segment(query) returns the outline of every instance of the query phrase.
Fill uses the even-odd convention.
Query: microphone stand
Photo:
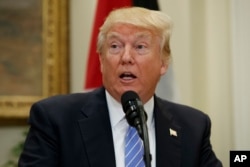
[[[150,153],[149,140],[148,135],[148,131],[146,122],[146,118],[145,114],[146,114],[143,108],[141,107],[140,106],[139,113],[140,123],[141,129],[137,132],[139,132],[139,136],[142,138],[144,147],[144,158],[145,166],[147,167],[151,167],[151,163],[152,157]],[[140,101],[136,101],[139,103],[140,103]],[[141,106],[143,105],[138,105]]]

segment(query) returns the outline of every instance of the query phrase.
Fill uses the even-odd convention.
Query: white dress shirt
[[[127,132],[127,130],[129,126],[126,120],[124,110],[123,112],[122,105],[117,101],[106,91],[106,96],[109,113],[111,123],[115,153],[116,165],[118,167],[125,167],[125,155],[124,157],[125,151],[125,136]],[[156,160],[155,151],[155,130],[153,114],[154,102],[153,96],[145,105],[144,103],[144,108],[147,114],[147,120],[148,132],[149,138],[150,152],[152,156],[151,167],[156,167],[156,163],[155,158]]]

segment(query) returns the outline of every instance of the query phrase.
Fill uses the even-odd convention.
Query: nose
[[[131,47],[127,46],[126,46],[123,53],[121,57],[121,60],[122,64],[133,64],[134,62],[134,58]]]

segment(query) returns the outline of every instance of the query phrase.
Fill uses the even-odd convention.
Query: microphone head
[[[140,113],[140,111],[142,111],[145,117],[145,122],[147,118],[147,117],[142,105],[142,104],[139,97],[137,93],[133,91],[128,91],[124,93],[121,98],[121,102],[122,104],[123,110],[125,113],[125,115],[126,119],[130,126],[134,126],[134,127],[138,128],[142,122],[142,117]]]
[[[121,97],[121,101],[123,109],[123,110],[126,114],[127,106],[129,101],[135,101],[136,99],[140,100],[140,99],[137,93],[131,90],[129,91],[127,91],[124,93],[123,94]]]

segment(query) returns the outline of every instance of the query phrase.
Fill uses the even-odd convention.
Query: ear
[[[162,60],[161,70],[160,68],[161,72],[160,70],[161,75],[164,75],[167,71],[168,67],[168,63],[167,63],[163,61]]]
[[[99,56],[100,68],[101,74],[103,71],[103,64],[102,55],[100,53]]]

